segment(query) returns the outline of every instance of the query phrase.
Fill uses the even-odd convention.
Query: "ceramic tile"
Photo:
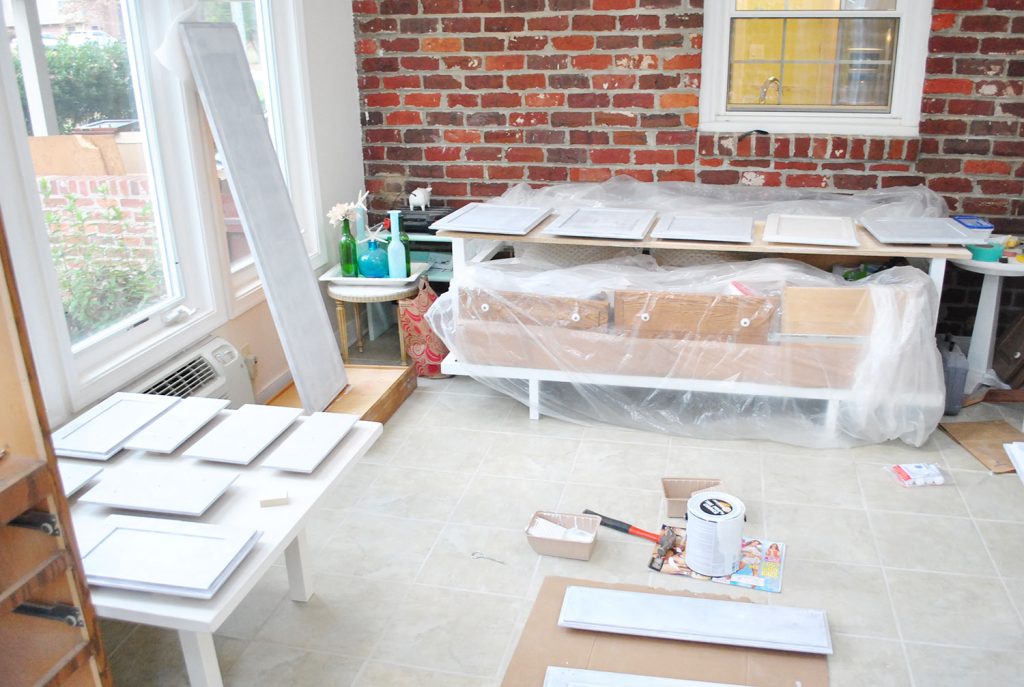
[[[665,475],[671,477],[702,477],[722,479],[724,491],[737,496],[745,502],[764,499],[763,488],[762,463],[760,454],[736,451],[704,450],[689,446],[674,447],[670,448]]]
[[[504,394],[483,382],[471,377],[457,376],[449,380],[447,385],[443,390],[447,393],[467,394],[481,396],[504,397]]]
[[[686,591],[701,594],[708,594],[757,603],[768,604],[773,593],[757,591],[742,587],[712,582],[708,580],[702,580],[680,575],[670,575],[651,571],[648,576],[647,584],[654,588],[675,591]]]
[[[391,466],[383,466],[377,478],[361,495],[354,507],[358,510],[395,516],[440,520],[446,520],[453,511],[470,479],[470,475],[463,473],[431,471]]]
[[[866,507],[870,510],[893,511],[942,515],[967,516],[967,509],[951,474],[947,473],[948,479],[946,484],[933,486],[915,487],[904,487],[880,464],[859,464],[856,468]]]
[[[1020,684],[1024,669],[1024,655],[1020,652],[985,651],[976,649],[960,649],[907,643],[908,658],[916,684],[931,687],[963,687],[967,685],[992,686],[1005,686]]]
[[[860,508],[864,505],[857,479],[856,467],[853,463],[836,461],[811,461],[797,457],[780,455],[767,457],[763,461],[765,498],[768,502],[782,502],[794,504]]]
[[[623,487],[628,488],[653,490],[661,488],[661,479],[665,474],[665,468],[667,453],[667,445],[628,444],[584,439],[581,443],[569,480],[574,483]]]
[[[415,585],[403,602],[400,613],[395,615],[371,658],[376,661],[387,661],[401,655],[403,664],[435,671],[444,671],[479,677],[496,678],[507,645],[514,635],[518,616],[526,602],[515,598]]]
[[[806,561],[794,559],[785,561],[782,593],[769,597],[772,604],[801,607],[822,608],[827,612],[831,632],[895,639],[898,635],[882,569],[878,567]]]
[[[336,655],[257,641],[249,645],[231,670],[225,675],[225,687],[277,687],[281,685],[330,685],[334,687],[346,687],[351,686],[363,663],[363,659]]]
[[[326,543],[314,560],[314,569],[318,572],[383,580],[412,581],[428,555],[443,527],[441,522],[398,518],[372,513],[353,511],[345,513],[334,534]]]
[[[871,444],[850,449],[834,451],[837,457],[848,457],[856,462],[884,464],[905,463],[943,463],[942,450],[942,442],[934,437],[938,434],[944,434],[940,431],[935,433],[924,442],[921,447],[916,447],[899,440],[894,440],[878,444]]]
[[[636,584],[646,584],[650,573],[647,564],[654,547],[654,543],[646,543],[638,539],[634,542],[611,541],[601,530],[590,561],[584,561],[558,557],[538,555],[539,563],[531,585],[530,597],[535,596],[545,577],[556,576],[597,580],[608,582]]]
[[[1024,524],[976,520],[978,528],[1000,575],[1017,581],[1021,572],[1021,564],[1024,559]]]
[[[866,512],[859,510],[768,503],[765,507],[766,530],[765,535],[768,539],[784,542],[787,546],[787,559],[813,560],[867,564],[878,564],[878,557]]]
[[[580,444],[578,439],[557,437],[535,436],[501,435],[501,439],[492,443],[479,468],[480,473],[507,477],[547,480],[566,480],[571,472]]]
[[[882,564],[889,567],[990,576],[996,574],[982,540],[971,519],[939,516],[884,512],[871,512],[870,517]]]
[[[630,523],[647,530],[659,527],[658,517],[663,496],[661,492],[589,485],[567,484],[558,507],[558,512],[573,513],[582,513],[586,508],[607,516]],[[612,541],[629,541],[636,538],[604,527],[599,535]]]
[[[485,679],[413,668],[408,666],[377,661],[368,661],[352,687],[489,687],[492,683]],[[394,658],[399,661],[403,658],[399,655]]]
[[[972,516],[979,519],[985,519],[1024,522],[1024,485],[1015,473],[1009,473],[996,475],[989,473],[958,471],[953,476]]]
[[[100,634],[104,648],[108,654],[116,650],[125,639],[136,629],[137,625],[133,623],[119,621],[110,619],[98,618]]]
[[[394,581],[378,581],[352,577],[319,574],[314,576],[314,595],[308,602],[297,602],[285,597],[257,635],[256,640],[278,643],[298,648],[367,658],[392,617],[401,606],[407,587]]]
[[[341,510],[353,507],[362,495],[383,471],[383,466],[361,462],[353,466],[346,472],[345,477],[328,490],[321,501],[321,505],[328,508]]]
[[[832,636],[834,652],[828,659],[830,687],[910,687],[911,683],[905,656],[899,642],[863,637],[853,637],[833,632]],[[932,683],[917,683],[923,687]]]
[[[257,633],[288,593],[287,571],[281,566],[272,566],[225,621],[217,631],[217,635],[250,641]]]
[[[1024,647],[1024,629],[999,579],[979,579],[974,576],[887,570],[887,576],[894,605],[904,641],[945,644],[956,646],[1018,651]]]
[[[564,487],[561,482],[554,482],[476,475],[471,481],[451,518],[455,522],[523,530],[528,526],[533,513],[538,510],[555,511]]]
[[[494,426],[495,430],[514,434],[518,436],[530,435],[580,439],[586,429],[585,425],[565,421],[544,415],[535,420],[529,418],[525,408],[520,412],[513,411]]]
[[[525,596],[537,562],[537,556],[528,545],[525,532],[468,525],[450,524],[444,529],[416,579],[421,584],[518,596]]]
[[[670,444],[671,438],[668,434],[627,429],[611,425],[604,424],[584,428],[583,439],[591,441],[667,446]]]
[[[135,631],[114,651],[109,654],[111,672],[117,687],[188,687],[189,683],[177,631],[143,625],[139,625]],[[231,669],[243,651],[245,643],[231,638],[215,637],[214,641],[220,667],[223,672]]]
[[[415,419],[418,424],[437,427],[484,430],[491,430],[503,420],[510,412],[524,410],[522,404],[503,396],[481,396],[466,394],[439,393],[431,395],[433,399],[423,414]]]
[[[950,469],[967,471],[988,473],[990,470],[965,449],[959,445],[954,443],[954,445],[943,448],[942,453],[945,464]]]
[[[411,467],[446,471],[467,472],[475,472],[491,444],[504,438],[498,434],[488,432],[453,429],[441,429],[425,428],[404,443],[391,462],[395,466]]]

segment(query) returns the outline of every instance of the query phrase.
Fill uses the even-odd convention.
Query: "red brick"
[[[695,163],[696,156],[695,151],[691,149],[681,149],[676,151],[677,163],[687,165]]]
[[[976,214],[986,216],[992,216],[1005,215],[1009,213],[1009,203],[1005,200],[1001,200],[982,198],[965,198],[963,201],[963,209],[965,213]]]
[[[466,183],[451,183],[444,182],[432,184],[433,194],[439,197],[460,196],[466,196],[468,188]]]
[[[395,72],[399,71],[400,67],[398,59],[393,57],[376,57],[372,58],[364,58],[362,61],[363,70],[367,72]]]
[[[389,90],[394,90],[412,88],[419,88],[421,84],[421,77],[414,75],[402,75],[398,76],[387,76],[382,79],[382,87]]]
[[[389,92],[383,93],[370,93],[365,96],[367,107],[375,108],[394,107],[400,105],[400,98],[399,93]]]
[[[443,132],[444,141],[452,143],[477,143],[481,141],[481,131],[469,130],[450,129]]]
[[[629,162],[631,152],[627,149],[609,148],[598,148],[590,151],[590,159],[592,163],[599,164],[625,164]]]
[[[461,158],[462,149],[458,147],[428,147],[424,149],[425,159],[429,161],[455,161]]]
[[[519,129],[502,129],[500,130],[492,130],[484,131],[484,141],[488,143],[522,143],[524,139],[523,131]]]
[[[956,177],[945,177],[931,178],[927,180],[927,186],[932,190],[941,193],[965,193],[973,191],[973,184],[971,180],[961,175]]]
[[[931,30],[934,32],[945,30],[953,27],[956,22],[957,15],[947,13],[937,14],[932,15]]]
[[[958,58],[956,61],[956,73],[960,75],[997,77],[1002,75],[1006,69],[1006,60],[998,59],[964,58]]]
[[[446,174],[447,178],[458,179],[474,179],[483,178],[484,174],[484,169],[482,165],[450,165],[446,167]]]
[[[929,41],[929,53],[946,53],[975,54],[979,52],[979,42],[977,38],[972,37],[940,36],[932,35]],[[987,54],[988,51],[982,51]]]
[[[446,101],[449,107],[479,107],[479,96],[475,94],[461,93],[451,93],[446,95]]]
[[[355,51],[357,55],[365,55],[376,53],[377,45],[375,40],[361,39],[356,42]]]
[[[403,70],[436,71],[440,68],[440,63],[437,58],[420,56],[409,56],[400,58],[400,65]]]
[[[446,17],[441,20],[442,31],[446,33],[478,33],[481,31],[482,21],[480,17]]]
[[[701,55],[699,54],[681,54],[670,57],[665,60],[663,67],[668,70],[686,70],[699,69],[701,66]]]
[[[657,178],[659,182],[675,181],[676,182],[693,182],[697,179],[694,171],[690,169],[676,169],[674,170],[662,170],[657,172]]]
[[[522,179],[525,174],[525,168],[521,166],[499,165],[494,165],[486,167],[488,179]]]
[[[599,111],[594,113],[594,121],[597,126],[627,126],[632,127],[637,125],[639,119],[637,115],[628,113],[618,112]]]
[[[1024,38],[1017,37],[1011,38],[990,38],[982,39],[980,53],[986,55],[1004,54],[1011,55],[1019,55],[1024,52]]]
[[[684,48],[685,37],[683,34],[673,33],[667,34],[644,34],[642,40],[642,45],[645,49],[654,50],[679,49]]]
[[[566,95],[563,93],[528,93],[525,97],[525,103],[527,107],[545,108],[560,107],[564,105],[566,100]]]
[[[975,99],[968,100],[964,99],[949,99],[947,109],[949,114],[954,115],[990,116],[994,114],[995,105],[993,101],[989,100]]]
[[[631,89],[636,86],[637,77],[635,75],[617,74],[601,74],[590,77],[593,88],[603,90],[620,90]]]
[[[551,74],[547,77],[549,87],[556,89],[585,89],[590,87],[590,80],[585,74]]]
[[[354,14],[374,14],[378,12],[378,8],[377,3],[373,0],[353,0],[352,10]]]
[[[670,93],[658,96],[661,109],[673,109],[696,108],[698,105],[698,98],[697,94],[691,93]]]
[[[587,32],[614,31],[616,27],[616,18],[611,15],[600,15],[578,14],[572,17],[572,30],[579,32]]]
[[[502,149],[498,147],[475,147],[466,149],[466,161],[497,161],[501,159],[502,155]]]
[[[567,99],[567,104],[569,108],[590,109],[606,108],[610,106],[611,99],[608,93],[569,93]]]
[[[700,161],[701,166],[708,167],[720,167],[724,165],[724,160],[716,158],[702,158]]]
[[[635,146],[647,146],[648,142],[648,136],[646,132],[640,131],[615,131],[612,135],[612,140],[616,145]]]
[[[509,189],[509,184],[501,183],[474,183],[470,185],[469,193],[473,198],[486,197],[497,197],[502,195]]]
[[[864,190],[877,188],[878,183],[878,179],[877,175],[851,175],[837,174],[832,177],[833,186],[837,189],[842,190]]]
[[[643,30],[644,31],[656,30],[660,28],[661,18],[659,15],[624,15],[618,17],[619,29],[625,31]]]
[[[613,106],[619,108],[634,108],[653,109],[654,105],[654,95],[649,93],[615,93],[612,98]]]
[[[989,140],[951,138],[942,141],[942,152],[947,155],[988,155],[992,149],[992,144]]]
[[[911,171],[911,165],[904,163],[897,163],[887,162],[885,163],[875,163],[870,165],[868,169],[873,172],[893,172],[906,173]]]
[[[543,129],[529,129],[524,131],[524,141],[529,144],[552,145],[564,145],[567,139],[567,131],[545,128]]]
[[[521,70],[525,65],[525,56],[521,55],[504,55],[500,56],[489,56],[485,58],[485,69],[491,71],[514,70]]]
[[[1014,195],[1018,196],[1024,193],[1024,182],[1013,180],[980,180],[979,184],[981,192],[987,195]]]
[[[786,176],[785,183],[786,187],[807,188],[825,188],[827,185],[827,177],[823,175],[811,174],[791,174]]]
[[[463,39],[463,46],[465,51],[470,52],[499,52],[505,50],[505,40],[499,38],[487,36],[469,37]]]
[[[504,0],[504,11],[509,14],[525,13],[534,12],[539,12],[545,10],[545,0]]]
[[[555,127],[569,127],[569,128],[590,126],[593,122],[594,117],[593,113],[582,111],[577,112],[554,112],[551,116],[551,125]]]
[[[570,35],[568,36],[558,36],[552,38],[551,43],[554,49],[561,51],[583,51],[592,50],[595,44],[593,36],[583,35]]]
[[[501,11],[501,4],[500,0],[462,0],[462,13],[496,13]]]
[[[440,105],[441,97],[441,93],[407,93],[405,96],[405,104],[408,106],[436,108]]]
[[[968,11],[980,9],[984,6],[984,0],[934,0],[933,6],[935,10]]]
[[[518,93],[508,92],[499,92],[497,93],[486,93],[481,95],[481,107],[486,108],[507,108],[520,107],[522,103],[522,98]]]
[[[922,121],[920,125],[920,132],[923,134],[948,135],[962,135],[966,133],[967,129],[967,124],[964,120],[956,119],[939,119],[929,118]]]
[[[554,167],[527,167],[527,173],[528,179],[536,181],[566,181],[568,178],[568,169],[564,166],[556,166]]]
[[[367,128],[364,134],[365,138],[368,143],[397,143],[401,142],[401,132],[396,129],[371,129]]]
[[[501,89],[504,83],[504,77],[497,74],[488,74],[486,75],[467,75],[465,78],[465,87],[474,90],[495,89]]]
[[[458,38],[444,37],[446,38],[424,38],[421,42],[421,49],[425,52],[458,52],[463,49],[462,39]]]
[[[928,157],[918,161],[916,167],[917,171],[926,174],[943,174],[958,173],[961,171],[962,161],[957,158],[938,158]]]
[[[417,0],[381,0],[379,7],[379,13],[386,15],[413,15],[418,14],[418,4]]]
[[[964,173],[971,175],[1000,175],[1009,176],[1011,173],[1011,164],[1003,161],[985,160],[968,160],[964,162]]]
[[[458,14],[460,11],[460,5],[459,0],[422,0],[424,13],[429,14]]]
[[[511,51],[536,51],[543,50],[548,44],[549,38],[545,36],[515,36],[508,39],[507,49]]]
[[[392,111],[387,113],[385,119],[389,125],[418,125],[423,123],[421,113],[416,111]]]
[[[600,11],[618,11],[631,9],[635,8],[637,4],[637,0],[592,0],[592,8],[595,12]]]
[[[530,127],[543,125],[547,125],[549,121],[549,117],[548,113],[534,111],[530,112],[511,113],[509,116],[509,125],[519,127]]]
[[[612,64],[612,56],[608,55],[592,54],[576,55],[571,58],[571,63],[574,69],[589,70],[602,70],[610,68]]]
[[[432,74],[423,76],[423,84],[424,88],[432,89],[449,90],[461,89],[463,85],[460,80],[450,75],[444,74]]]
[[[569,27],[569,18],[563,15],[561,16],[553,16],[533,17],[527,18],[527,28],[531,31],[566,31]]]
[[[962,17],[959,30],[967,32],[994,33],[1006,32],[1009,27],[1010,19],[1006,15],[992,14],[981,14],[977,15],[967,15]]]
[[[733,170],[705,170],[698,173],[700,183],[722,185],[734,185],[738,183],[740,178],[740,172]]]
[[[544,152],[542,148],[526,147],[512,147],[506,152],[505,157],[506,161],[511,162],[543,162],[544,158]]]
[[[570,132],[570,143],[576,145],[607,145],[609,142],[609,136],[607,132],[597,131],[574,130]]]
[[[548,163],[571,164],[585,164],[587,161],[587,151],[581,148],[549,148],[546,153],[546,160]]]
[[[507,78],[507,85],[509,89],[518,91],[523,90],[545,88],[546,84],[545,76],[542,74],[524,74],[522,75],[509,75]]]
[[[412,161],[420,161],[423,157],[423,153],[422,149],[412,146],[405,145],[386,148],[386,156],[389,160]]]
[[[569,62],[569,56],[565,55],[527,55],[527,69],[532,70],[556,70],[567,69]]]
[[[615,170],[615,176],[628,176],[642,182],[653,182],[654,178],[654,174],[652,170],[640,169],[625,169],[621,170]]]
[[[484,33],[507,32],[522,32],[525,28],[526,21],[524,17],[510,16],[501,16],[497,17],[488,17],[484,19],[483,26]]]
[[[639,150],[634,153],[634,163],[638,165],[650,165],[671,164],[675,164],[675,155],[672,150]]]
[[[479,70],[483,62],[482,58],[475,56],[460,55],[458,56],[446,56],[442,58],[443,63],[448,70],[466,70],[470,71]]]
[[[363,146],[363,154],[364,160],[384,160],[385,148],[381,146]]]
[[[600,182],[605,181],[611,178],[611,170],[608,168],[583,167],[581,168],[570,168],[570,180],[574,182]]]

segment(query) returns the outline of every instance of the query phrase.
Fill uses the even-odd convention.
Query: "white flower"
[[[327,214],[328,221],[333,226],[337,226],[345,219],[354,222],[357,215],[357,207],[355,203],[339,203],[332,207]]]

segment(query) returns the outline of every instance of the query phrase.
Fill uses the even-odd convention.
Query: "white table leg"
[[[947,261],[945,258],[931,258],[929,266],[929,275],[936,287],[936,302],[933,324],[937,326],[945,272]]]
[[[179,630],[178,634],[191,687],[222,687],[223,683],[220,671],[212,633]]]
[[[540,380],[536,379],[528,379],[529,405],[529,418],[534,420],[539,419],[540,415],[539,410]]]
[[[290,592],[290,598],[295,601],[307,602],[313,594],[312,572],[311,567],[305,562],[307,547],[305,529],[302,529],[285,549],[285,556]]]
[[[994,349],[1002,282],[1002,276],[987,273],[984,277],[968,354],[968,370],[965,387],[965,393],[971,393],[991,366]]]

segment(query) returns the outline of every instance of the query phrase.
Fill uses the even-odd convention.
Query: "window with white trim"
[[[931,0],[730,0],[705,4],[699,129],[706,131],[745,131],[760,129],[773,133],[806,133],[917,136],[931,12]]]
[[[38,3],[34,0],[1,0],[0,19],[12,37],[0,47],[0,158],[5,159],[5,181],[0,194],[41,385],[51,419],[64,419],[204,337],[263,296],[251,260],[228,248],[221,216],[215,153],[198,99],[154,55],[190,1],[151,3],[140,0],[83,0],[66,4]],[[320,230],[315,161],[311,154],[301,12],[291,1],[241,0],[219,3],[206,0],[207,8],[220,4],[252,44],[268,108],[268,123],[282,159],[286,150],[295,151],[284,166],[314,268],[326,262],[325,240]],[[69,104],[80,102],[60,89],[78,85],[105,102],[66,113]],[[96,119],[115,119],[98,134],[89,133]],[[105,74],[103,83],[74,83],[100,73]],[[47,72],[60,72],[68,82],[53,82]],[[76,77],[75,60],[84,62]]]

